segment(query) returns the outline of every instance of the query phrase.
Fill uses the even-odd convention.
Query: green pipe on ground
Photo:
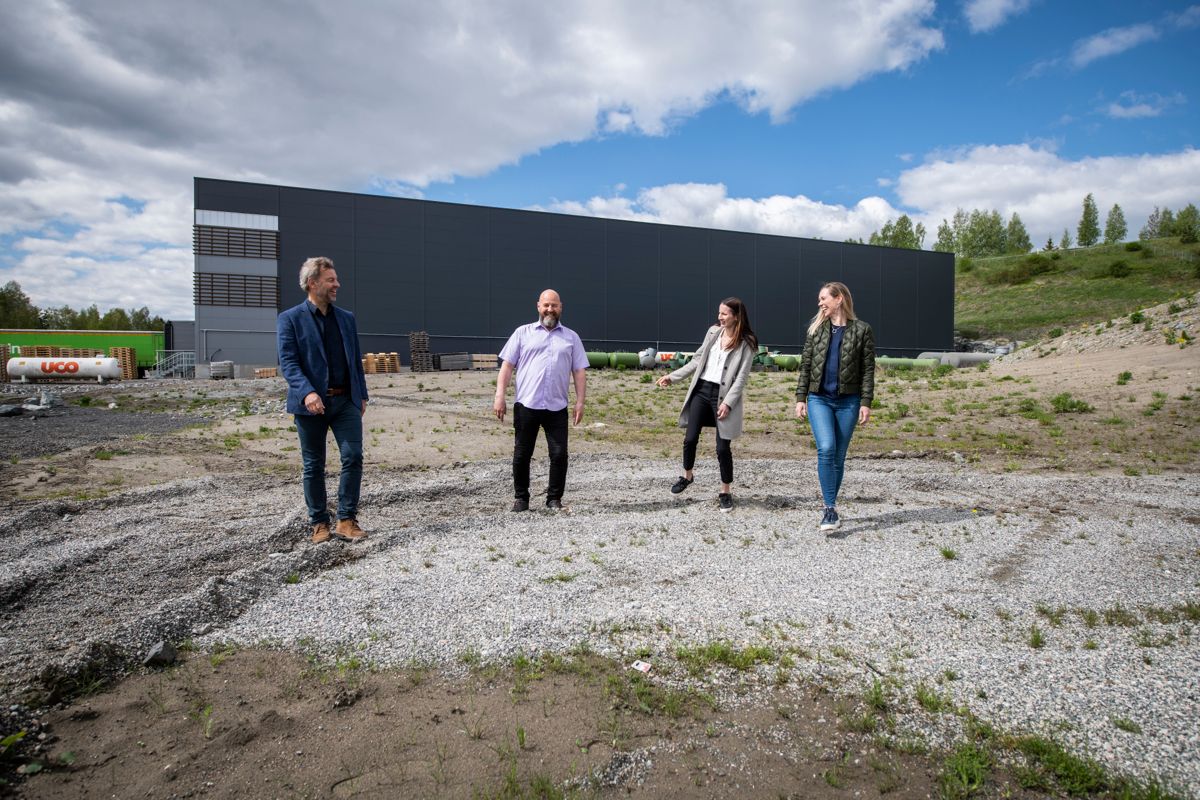
[[[610,354],[606,352],[590,351],[586,353],[590,368],[603,368],[609,365]]]
[[[937,358],[905,358],[881,356],[876,358],[876,364],[881,367],[918,368],[934,368],[940,365],[940,360]]]
[[[627,369],[635,369],[640,367],[640,359],[637,353],[619,352],[614,352],[609,355],[609,366],[613,368],[623,367]]]

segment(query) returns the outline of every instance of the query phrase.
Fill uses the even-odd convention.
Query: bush
[[[1050,330],[1047,334],[1048,338],[1057,338],[1063,334],[1063,328],[1057,327]]]
[[[987,282],[994,285],[1001,284],[1016,285],[1026,283],[1035,276],[1053,271],[1053,266],[1051,259],[1041,254],[1032,254],[1023,259],[1014,266],[999,270],[987,276]]]
[[[1107,271],[1108,277],[1118,278],[1122,278],[1127,276],[1131,273],[1131,269],[1127,263],[1123,260],[1118,260],[1110,264]]]
[[[963,257],[956,260],[956,269],[961,274],[966,274],[970,272],[975,268],[972,259],[969,257]]]
[[[1145,315],[1140,311],[1136,311],[1129,314],[1129,319],[1131,323],[1136,324],[1143,322],[1145,319]]]
[[[1050,254],[1050,258],[1055,261],[1061,260],[1061,254],[1056,251]]]
[[[1139,251],[1143,249],[1143,244],[1139,241],[1132,241],[1125,243],[1124,248],[1127,252],[1134,252]]]
[[[1073,398],[1070,393],[1064,393],[1057,395],[1051,399],[1051,404],[1056,413],[1087,413],[1091,412],[1095,409],[1084,401]]]

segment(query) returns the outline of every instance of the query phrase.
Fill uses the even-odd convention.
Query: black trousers
[[[686,471],[694,468],[697,447],[702,427],[717,427],[717,417],[719,385],[710,381],[700,380],[689,402],[688,413],[688,421],[683,448],[683,466]],[[733,466],[731,441],[721,437],[718,430],[716,434],[716,450],[722,482],[728,484],[733,482]]]
[[[550,463],[547,493],[547,500],[563,498],[568,465],[568,408],[555,411],[528,408],[517,402],[513,409],[515,441],[513,460],[513,477],[516,498],[529,500],[530,465],[539,429],[545,430]]]

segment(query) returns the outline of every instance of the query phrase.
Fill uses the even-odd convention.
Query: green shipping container
[[[111,347],[132,347],[135,351],[136,362],[139,368],[154,368],[158,350],[165,350],[165,333],[157,331],[117,331],[0,329],[0,345],[21,346],[50,346],[72,348],[89,348],[103,351],[104,355],[109,356]]]

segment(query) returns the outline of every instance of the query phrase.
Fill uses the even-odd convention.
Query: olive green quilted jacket
[[[875,347],[872,329],[869,324],[857,319],[848,321],[847,327],[842,339],[839,358],[838,395],[860,394],[862,405],[870,408],[874,392]],[[832,334],[831,324],[827,319],[815,332],[807,337],[802,353],[796,395],[799,402],[806,402],[809,393],[819,393]]]

